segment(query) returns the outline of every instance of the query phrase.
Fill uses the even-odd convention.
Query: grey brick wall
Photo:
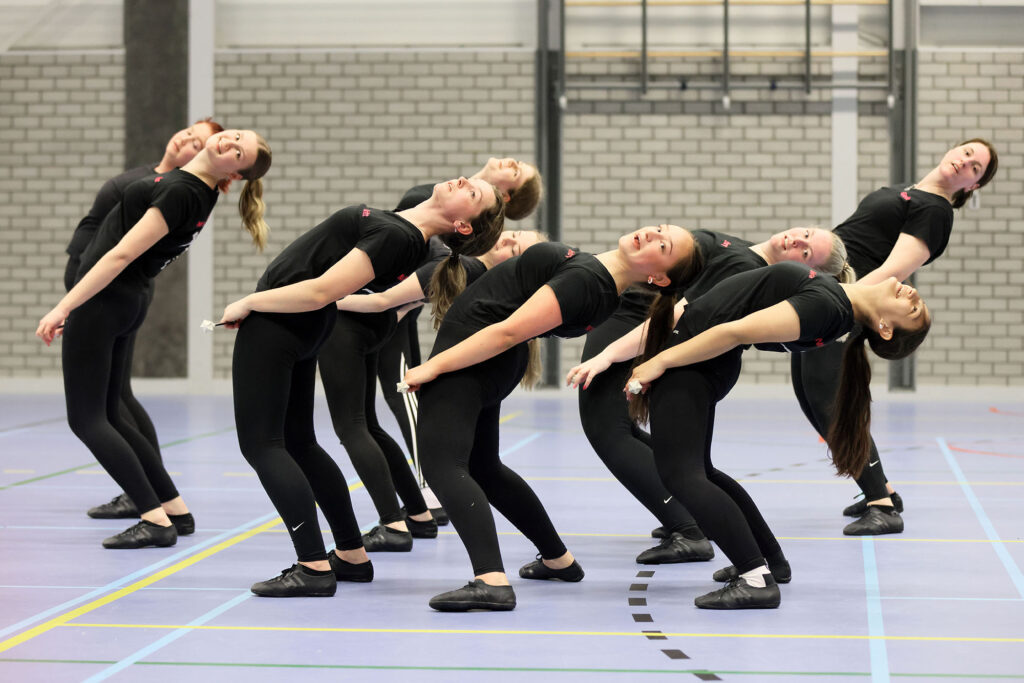
[[[120,55],[0,55],[0,377],[31,377],[60,375],[60,342],[48,349],[33,336],[38,321],[63,295],[64,250],[72,232],[104,181],[123,170],[123,59]]]
[[[214,311],[251,290],[266,264],[287,243],[337,209],[358,202],[390,208],[409,186],[475,171],[490,153],[533,158],[533,54],[518,52],[272,53],[218,54],[216,70],[216,115],[226,126],[255,128],[266,136],[276,156],[265,192],[272,235],[266,254],[254,253],[235,216],[238,188],[220,202],[216,217]],[[644,224],[669,221],[758,239],[792,225],[830,222],[830,93],[736,89],[727,112],[714,91],[654,90],[641,101],[626,92],[572,91],[565,119],[563,238],[586,249],[609,249],[618,235]],[[1024,377],[1024,277],[1019,266],[1024,256],[1024,134],[1017,124],[1024,112],[1024,54],[1017,52],[921,52],[919,176],[927,172],[950,145],[971,134],[989,137],[999,149],[1001,169],[993,185],[982,193],[980,209],[959,211],[947,255],[919,273],[919,286],[936,313],[935,329],[917,358],[920,384],[1021,384]],[[66,240],[102,182],[122,169],[123,59],[117,55],[2,57],[0,68],[0,377],[52,376],[59,373],[59,352],[45,349],[32,336],[37,319],[60,297]],[[880,92],[860,94],[858,142],[858,196],[888,182],[888,114]],[[788,359],[776,354],[749,353],[742,382],[788,382]],[[654,77],[699,80],[718,70],[712,63],[653,64]],[[600,79],[635,74],[633,65],[592,61],[569,66],[575,74]],[[736,62],[734,78],[787,77],[794,65]],[[215,374],[229,376],[232,334],[215,334]],[[565,369],[577,361],[582,343],[565,341],[560,358]],[[869,61],[861,66],[863,74],[879,75],[885,65]],[[423,316],[420,335],[427,350],[433,336]]]

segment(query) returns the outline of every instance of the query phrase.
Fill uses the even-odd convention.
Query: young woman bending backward
[[[681,288],[699,268],[699,252],[690,233],[677,226],[645,227],[618,239],[618,249],[594,255],[581,253],[559,242],[539,244],[488,271],[456,298],[444,315],[430,360],[405,374],[405,382],[414,390],[422,385],[420,404],[419,451],[427,481],[440,499],[467,549],[473,566],[474,580],[462,588],[433,597],[429,605],[441,611],[509,610],[515,607],[515,595],[504,572],[491,504],[540,550],[537,560],[519,569],[521,578],[581,581],[584,572],[562,542],[544,508],[532,489],[499,459],[499,414],[501,402],[528,372],[528,340],[544,335],[579,336],[608,317],[617,307],[619,294],[632,283]]]
[[[278,576],[251,586],[256,595],[275,597],[335,595],[337,581],[371,581],[374,572],[365,552],[344,476],[332,458],[317,444],[312,421],[317,353],[338,318],[335,301],[362,288],[382,289],[407,276],[425,257],[427,240],[439,235],[456,251],[478,252],[489,248],[499,236],[503,222],[501,198],[492,186],[481,181],[461,178],[436,185],[430,199],[399,214],[360,206],[344,208],[293,242],[271,263],[259,281],[256,292],[227,306],[221,321],[239,329],[234,348],[232,372],[235,419],[241,451],[258,476],[290,533],[298,561]],[[317,504],[331,527],[336,549],[327,556],[317,520]]]
[[[445,276],[454,283],[472,282],[487,270],[540,240],[540,233],[529,231],[505,231],[492,248],[476,256],[454,252],[433,238],[443,249],[399,283],[380,293],[350,295],[338,302],[338,322],[319,355],[319,367],[334,427],[379,515],[379,524],[362,537],[366,551],[411,551],[414,538],[436,538],[438,526],[401,448],[379,425],[376,414],[375,391],[380,347],[395,329],[396,307],[423,302],[425,288],[440,263],[453,258],[464,272],[453,271]],[[453,299],[463,288],[456,284],[446,296]],[[390,387],[393,391],[400,377],[393,377]],[[406,504],[400,509],[398,497]]]
[[[165,146],[164,154],[159,163],[142,165],[128,170],[106,181],[97,194],[89,211],[79,222],[66,249],[68,257],[64,278],[65,290],[70,291],[77,279],[82,254],[95,235],[105,217],[123,198],[125,189],[133,182],[147,176],[162,174],[183,166],[196,156],[210,136],[223,130],[221,125],[207,117],[175,133]],[[121,408],[124,419],[138,431],[150,444],[157,457],[161,457],[157,435],[151,419],[134,395],[129,380],[121,387]],[[108,502],[91,508],[87,511],[88,517],[105,519],[122,518],[138,518],[139,514],[133,502],[122,492]],[[131,368],[135,339],[133,334],[126,351],[126,364]]]
[[[940,163],[919,182],[909,187],[882,187],[864,198],[853,215],[833,230],[847,245],[850,262],[862,284],[876,284],[892,276],[903,282],[920,267],[938,258],[946,248],[953,223],[953,209],[961,207],[975,190],[986,185],[997,172],[998,156],[988,141],[976,138],[962,143],[946,153]],[[792,383],[802,410],[819,434],[824,437],[832,420],[832,404],[836,394],[843,347],[841,343],[791,357]],[[856,480],[865,498],[844,510],[844,514],[859,518],[844,528],[845,535],[874,535],[903,532],[902,500],[888,484],[873,440],[869,440],[871,453],[869,465]]]
[[[834,424],[827,437],[837,471],[842,475],[858,477],[868,461],[869,390],[870,368],[862,346],[866,338],[877,355],[887,358],[904,358],[921,343],[931,323],[928,311],[915,290],[891,278],[875,285],[843,284],[800,263],[786,262],[732,276],[689,304],[675,328],[670,330],[672,301],[665,297],[655,303],[642,363],[633,370],[629,383],[638,382],[647,393],[633,399],[630,414],[643,423],[649,416],[656,464],[667,490],[684,502],[702,529],[717,543],[733,565],[715,573],[715,580],[728,581],[726,587],[696,598],[697,607],[715,609],[776,608],[779,604],[778,573],[789,576],[789,567],[777,541],[751,497],[735,480],[714,467],[710,456],[716,403],[724,398],[738,378],[743,347],[753,344],[764,350],[799,352],[820,347],[853,330],[845,357]]]
[[[654,294],[635,288],[626,291],[616,312],[605,322],[588,333],[580,364],[568,372],[567,383],[579,387],[579,411],[584,432],[595,451],[611,472],[662,524],[651,533],[662,540],[658,545],[641,553],[636,561],[641,564],[661,564],[711,560],[714,555],[713,548],[685,507],[685,502],[667,492],[657,473],[649,435],[630,418],[627,403],[622,400],[621,389],[630,373],[633,358],[641,352],[645,320]],[[811,227],[794,227],[756,244],[730,235],[702,230],[692,231],[707,261],[700,275],[685,291],[674,312],[677,321],[688,300],[696,299],[730,275],[785,261],[795,261],[807,264],[820,272],[838,275],[846,265],[846,252],[841,240],[831,232]]]
[[[179,535],[194,532],[194,521],[152,445],[123,418],[119,407],[121,392],[130,372],[128,361],[132,337],[145,317],[154,276],[187,249],[203,227],[217,199],[217,188],[239,179],[247,180],[238,204],[244,226],[261,249],[265,242],[267,227],[263,220],[262,177],[271,165],[271,152],[264,139],[250,130],[226,130],[209,137],[203,149],[182,168],[135,181],[126,189],[121,203],[109,213],[83,253],[76,284],[40,322],[36,334],[48,344],[63,332],[62,361],[69,426],[141,512],[141,522],[102,542],[105,548],[133,548],[174,545]]]

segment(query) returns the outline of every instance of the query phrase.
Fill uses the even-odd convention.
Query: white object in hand
[[[201,324],[201,330],[208,332],[213,332],[215,328],[215,323],[210,320],[203,320]]]
[[[404,382],[399,382],[396,386],[397,391],[402,394],[407,394],[410,388],[408,384]]]
[[[642,383],[638,380],[633,380],[628,383],[627,388],[631,394],[637,394],[641,393],[642,389]]]

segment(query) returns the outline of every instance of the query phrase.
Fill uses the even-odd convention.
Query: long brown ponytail
[[[664,349],[674,326],[674,308],[681,295],[702,272],[705,264],[705,258],[698,241],[694,240],[692,254],[689,260],[681,262],[667,274],[672,284],[658,290],[658,295],[652,303],[648,313],[648,320],[642,341],[643,349],[634,362],[634,367],[654,357]],[[639,424],[646,424],[649,419],[649,392],[630,397],[629,414],[631,419]]]
[[[240,195],[238,207],[244,229],[252,236],[252,240],[261,252],[266,244],[269,228],[264,219],[265,205],[262,199],[263,193],[263,185],[262,178],[270,168],[272,161],[272,155],[268,144],[261,136],[256,135],[258,143],[257,157],[252,166],[238,173],[247,181]]]
[[[435,268],[430,281],[430,299],[433,307],[432,314],[433,325],[435,329],[439,328],[442,319],[456,297],[465,289],[467,276],[459,256],[479,256],[490,250],[497,243],[504,226],[505,212],[505,203],[499,191],[492,186],[495,197],[495,204],[484,211],[471,221],[473,231],[467,235],[457,232],[448,233],[440,237],[443,243],[452,250],[451,255]]]
[[[864,344],[867,339],[874,354],[888,360],[896,360],[907,357],[916,350],[926,337],[931,325],[930,314],[918,329],[910,330],[896,328],[889,340],[882,339],[874,330],[862,329],[848,341],[843,356],[840,382],[833,409],[833,421],[829,427],[826,439],[837,473],[842,476],[859,477],[870,456],[871,395],[870,390],[871,370]]]

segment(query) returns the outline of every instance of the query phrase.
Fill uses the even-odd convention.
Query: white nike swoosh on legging
[[[291,531],[295,531],[299,528],[304,524],[304,520],[303,522],[301,522],[297,525],[295,527],[291,527]]]
[[[664,500],[663,503],[667,504],[672,498],[672,496],[670,496]]]
[[[869,462],[869,467],[873,467],[880,463],[877,460],[873,462]]]

